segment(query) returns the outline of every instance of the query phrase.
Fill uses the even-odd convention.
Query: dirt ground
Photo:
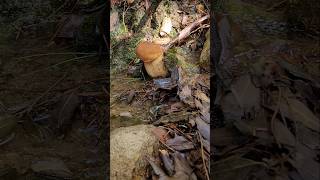
[[[74,49],[69,47],[56,45],[48,46],[48,37],[41,38],[27,38],[23,39],[6,41],[1,41],[0,64],[0,103],[9,112],[14,112],[17,123],[16,128],[12,131],[16,136],[5,144],[0,146],[0,171],[1,177],[8,178],[24,179],[27,177],[32,179],[36,179],[36,177],[31,169],[33,164],[38,161],[59,160],[63,162],[66,166],[65,171],[70,172],[77,178],[84,179],[105,179],[105,160],[100,157],[105,155],[105,143],[106,139],[102,140],[106,126],[101,124],[106,120],[106,115],[105,111],[107,107],[104,101],[105,93],[103,89],[108,81],[105,65],[99,64],[97,55],[88,53],[81,56],[74,53]],[[69,91],[73,92],[79,96],[80,100],[80,105],[71,121],[72,126],[68,126],[62,134],[57,134],[53,132],[50,123],[52,117],[54,116],[52,112],[57,106],[55,104],[62,94]],[[46,174],[41,179],[45,177],[48,178]]]

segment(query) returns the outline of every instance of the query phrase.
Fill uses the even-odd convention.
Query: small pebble
[[[120,115],[121,117],[125,117],[132,118],[132,116],[130,112],[121,112]]]

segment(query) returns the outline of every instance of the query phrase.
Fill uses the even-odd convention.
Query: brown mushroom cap
[[[153,43],[144,41],[141,41],[136,48],[136,54],[142,61],[146,63],[147,62],[151,62],[158,58],[158,57],[162,56],[164,52],[162,47],[158,44]]]

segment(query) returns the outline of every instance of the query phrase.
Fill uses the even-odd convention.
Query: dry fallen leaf
[[[243,110],[243,111],[247,112],[251,110],[252,109],[256,109],[256,110],[260,108],[260,89],[255,87],[252,82],[251,79],[250,75],[243,75],[245,76],[241,76],[236,82],[231,85],[231,90],[239,105]]]
[[[202,136],[207,140],[210,140],[210,128],[209,124],[208,124],[201,119],[200,117],[196,117],[195,121],[197,125],[197,128]]]
[[[320,176],[320,163],[315,161],[316,153],[312,150],[308,148],[300,143],[298,143],[296,147],[296,153],[294,153],[294,158],[295,159],[291,160],[291,164],[295,167],[303,178],[303,179],[310,180],[318,180]]]
[[[64,128],[72,124],[72,118],[74,114],[76,109],[78,108],[80,104],[80,100],[78,96],[75,93],[71,92],[73,93],[63,95],[60,99],[56,107],[58,107],[52,111],[51,116],[53,121],[52,122],[53,127],[57,128],[58,130],[62,130],[62,131],[66,130]]]
[[[162,161],[167,173],[168,173],[169,176],[172,176],[174,173],[174,163],[172,159],[171,161],[171,159],[168,152],[165,150],[159,150],[161,159],[162,159]]]
[[[274,124],[274,130],[273,134],[275,138],[279,143],[291,146],[291,147],[295,146],[295,137],[288,128],[281,123],[278,119],[275,119]]]
[[[177,135],[172,139],[167,140],[166,144],[170,147],[178,151],[194,149],[194,146],[192,142],[188,140],[185,137]]]
[[[287,98],[287,101],[283,100],[280,103],[280,110],[284,115],[285,116],[294,121],[299,122],[300,122],[305,126],[315,131],[320,132],[320,121],[314,114],[305,104],[298,100],[294,98]]]
[[[168,138],[167,135],[168,134],[167,130],[164,129],[159,127],[154,128],[152,129],[152,133],[160,140],[158,141],[165,142],[166,142]]]

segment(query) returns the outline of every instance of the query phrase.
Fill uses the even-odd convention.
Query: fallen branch
[[[191,34],[193,29],[198,26],[206,20],[210,18],[210,15],[205,15],[207,16],[204,16],[192,23],[186,27],[180,32],[178,36],[169,43],[168,44],[168,45],[164,47],[165,52],[166,51],[171,48],[174,44],[181,41],[186,38]]]

